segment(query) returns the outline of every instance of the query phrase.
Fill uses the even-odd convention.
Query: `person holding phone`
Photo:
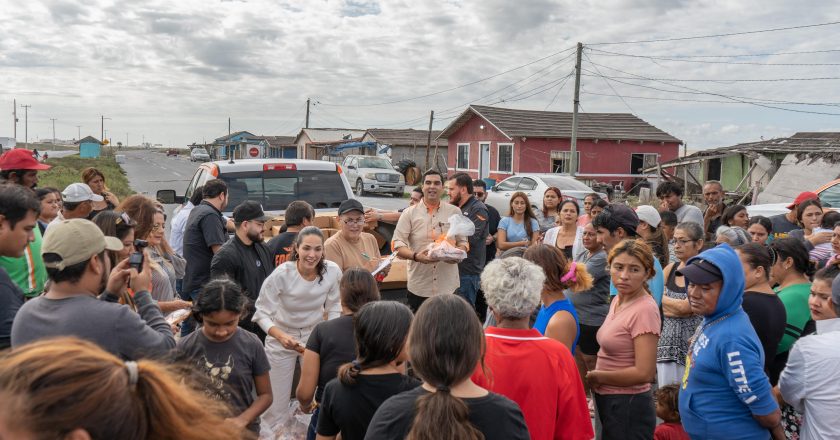
[[[304,343],[308,340],[315,326],[324,320],[338,318],[341,313],[339,283],[342,276],[341,269],[333,262],[324,258],[324,236],[318,227],[308,226],[300,231],[295,239],[292,258],[275,269],[264,282],[255,305],[256,310],[252,320],[258,324],[266,334],[265,347],[271,367],[270,374],[273,402],[261,418],[261,435],[271,436],[289,410],[289,406],[295,367],[305,349]]]

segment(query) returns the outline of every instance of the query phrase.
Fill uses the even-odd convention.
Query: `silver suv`
[[[373,156],[351,155],[345,158],[342,164],[348,181],[359,197],[369,193],[389,193],[397,197],[402,197],[404,193],[405,181],[404,176],[396,170],[388,159],[381,157]]]
[[[211,160],[210,156],[205,149],[200,147],[196,147],[191,150],[190,155],[190,160],[193,162],[206,162]]]

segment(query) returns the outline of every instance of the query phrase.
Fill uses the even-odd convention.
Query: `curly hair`
[[[481,288],[484,293],[487,304],[500,314],[503,318],[518,319],[530,316],[540,302],[540,296],[546,276],[543,270],[537,265],[521,257],[509,257],[511,258],[495,259],[487,265],[481,275]]]

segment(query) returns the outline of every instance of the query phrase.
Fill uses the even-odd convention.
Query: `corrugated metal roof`
[[[295,146],[295,136],[252,136],[247,139],[259,140],[263,140],[267,142],[270,147]]]
[[[359,139],[364,135],[365,130],[338,128],[304,128],[299,135],[295,137],[295,143],[303,133],[307,134],[311,142],[317,143],[330,142],[353,139]],[[344,139],[347,135],[351,135],[348,139]]]
[[[90,143],[96,143],[101,145],[103,143],[102,142],[92,136],[87,136],[77,141],[73,144]]]
[[[249,132],[245,131],[238,131],[215,139],[214,142],[219,143],[227,141],[232,138],[244,133],[246,133],[251,136],[253,136],[253,134]]]
[[[441,133],[440,137],[448,137],[469,121],[475,114],[483,118],[510,138],[517,137],[554,138],[571,138],[572,124],[572,113],[525,110],[476,105],[471,105]],[[578,126],[578,139],[589,139],[668,142],[682,143],[681,140],[659,129],[634,115],[627,113],[579,113]]]
[[[366,131],[378,142],[384,144],[395,146],[426,146],[428,139],[429,130],[404,129],[384,129],[374,128]],[[438,138],[442,130],[432,130],[431,135],[432,143],[430,145],[447,146],[447,142],[445,138]]]

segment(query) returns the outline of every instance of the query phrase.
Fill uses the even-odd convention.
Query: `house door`
[[[480,162],[479,175],[479,179],[481,179],[489,177],[490,163],[490,143],[480,143],[479,146]]]

